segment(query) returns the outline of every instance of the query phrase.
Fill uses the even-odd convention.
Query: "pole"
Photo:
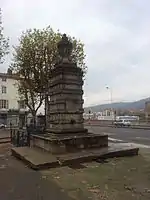
[[[116,117],[115,118],[115,113],[112,107],[113,99],[113,92],[111,87],[110,89],[110,94],[111,108],[112,120],[114,121]]]
[[[114,118],[114,115],[112,106],[113,98],[113,94],[112,96],[113,93],[112,88],[111,88],[108,86],[106,86],[106,89],[109,90],[110,94],[110,102],[111,106],[110,104],[111,115],[113,115],[112,118],[113,116],[112,120],[113,122]]]
[[[106,85],[106,89],[110,91],[110,104],[112,104],[112,88],[111,88],[107,86]]]

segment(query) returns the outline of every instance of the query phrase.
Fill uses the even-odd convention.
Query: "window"
[[[6,77],[2,77],[2,81],[6,82]]]
[[[6,95],[6,89],[7,91],[6,86],[2,86],[2,93],[5,93]]]
[[[26,107],[25,101],[24,100],[20,100],[18,103],[19,107],[19,109],[25,109]]]
[[[111,116],[111,112],[109,111],[107,111],[107,116]]]
[[[0,102],[0,109],[4,109],[2,108],[8,109],[9,105],[8,107],[8,100],[5,100],[1,99]]]

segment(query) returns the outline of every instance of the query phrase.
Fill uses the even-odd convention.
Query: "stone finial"
[[[72,51],[73,47],[72,43],[71,43],[66,35],[67,34],[63,34],[62,38],[58,43],[57,45],[58,51],[59,54],[62,59],[62,61],[69,61],[70,59],[70,58]]]

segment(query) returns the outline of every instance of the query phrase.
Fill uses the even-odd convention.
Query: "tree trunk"
[[[45,95],[45,128],[47,128],[47,116],[48,102],[48,95]]]
[[[33,123],[34,129],[36,126],[36,112],[34,111],[32,111]]]

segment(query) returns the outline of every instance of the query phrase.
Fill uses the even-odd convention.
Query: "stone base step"
[[[53,154],[57,154],[72,153],[81,151],[87,149],[99,148],[103,148],[108,146],[108,135],[104,134],[100,134],[88,133],[84,134],[82,133],[80,134],[59,134],[61,135],[56,134],[52,134],[36,135],[32,135],[32,137],[31,146],[40,148]]]
[[[138,155],[139,148],[136,148],[128,144],[122,143],[124,144],[109,144],[109,146],[101,149],[86,150],[75,153],[68,153],[55,156],[56,155],[49,154],[51,153],[41,151],[35,148],[27,147],[16,147],[11,149],[12,155],[20,159],[25,163],[31,168],[35,170],[37,170],[51,168],[63,166],[70,165],[76,162],[80,163],[89,162],[93,161],[94,160],[111,158],[115,157],[130,156]]]
[[[0,144],[8,143],[12,142],[11,141],[10,137],[2,137],[4,138],[0,138]]]

